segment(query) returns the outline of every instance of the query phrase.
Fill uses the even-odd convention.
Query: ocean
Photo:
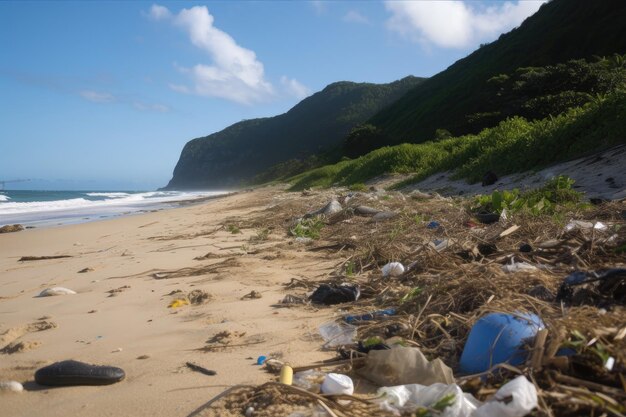
[[[58,225],[79,223],[126,215],[136,214],[144,212],[176,207],[186,203],[203,200],[210,197],[224,194],[227,192],[215,191],[184,192],[180,191],[150,191],[146,192],[128,191],[43,191],[21,190],[0,190],[0,227],[7,224],[21,224],[25,226],[48,227]]]

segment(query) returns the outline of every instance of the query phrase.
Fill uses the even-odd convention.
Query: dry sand
[[[9,344],[14,347],[0,354],[0,380],[16,380],[25,384],[23,393],[0,393],[0,415],[5,416],[129,416],[133,415],[176,416],[188,414],[228,387],[238,384],[258,384],[275,378],[255,364],[257,356],[280,353],[287,362],[302,364],[332,357],[332,353],[321,351],[317,326],[331,318],[331,310],[272,308],[287,293],[283,285],[293,278],[321,279],[334,269],[336,261],[325,254],[306,252],[287,238],[284,230],[272,232],[267,240],[250,242],[258,231],[244,228],[240,234],[234,234],[222,227],[235,217],[244,218],[281,200],[280,190],[264,189],[235,195],[198,205],[104,221],[0,235],[0,350]],[[47,388],[34,383],[34,370],[51,363],[68,359],[122,367],[127,375],[124,381],[110,386]],[[205,304],[171,308],[167,305],[177,297],[166,295],[178,289],[186,293],[196,289],[210,293],[213,297]],[[224,330],[232,333],[231,344],[251,344],[204,352],[200,350],[212,336]],[[162,279],[154,279],[152,273],[218,265],[191,276]],[[71,288],[77,295],[36,297],[43,289],[57,286]],[[187,360],[218,372],[216,376],[207,376],[184,367]],[[68,258],[25,262],[18,261],[21,256],[47,256],[72,255]],[[263,298],[241,299],[253,290],[260,292]],[[208,253],[213,254],[203,261],[193,259]],[[86,267],[94,270],[79,274]]]

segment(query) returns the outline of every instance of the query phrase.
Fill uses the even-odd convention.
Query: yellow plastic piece
[[[168,305],[168,308],[178,308],[187,305],[189,305],[189,301],[185,299],[177,299],[173,301]]]
[[[281,368],[280,377],[280,383],[288,385],[292,385],[293,379],[293,370],[289,365],[285,365]]]

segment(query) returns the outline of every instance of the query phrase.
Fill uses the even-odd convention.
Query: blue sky
[[[390,82],[408,75],[432,76],[473,51],[481,43],[492,41],[519,24],[538,9],[542,1],[505,2],[453,1],[373,2],[271,1],[159,2],[18,2],[0,2],[0,179],[29,178],[38,180],[19,184],[20,188],[79,189],[153,189],[167,183],[184,144],[190,139],[210,134],[238,121],[283,113],[302,99],[335,81]]]

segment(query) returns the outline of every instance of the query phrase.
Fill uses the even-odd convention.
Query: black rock
[[[492,171],[489,171],[485,173],[483,177],[482,186],[487,186],[495,184],[498,180],[498,178],[496,174]]]
[[[521,245],[520,244],[519,251],[524,253],[528,253],[532,252],[533,249],[531,245],[526,243],[525,243]]]
[[[125,372],[120,368],[109,366],[102,366],[89,364],[72,360],[65,360],[67,361],[58,362],[40,369],[35,372],[35,380],[38,384],[50,386],[98,385],[106,385],[118,382],[125,378]]]

